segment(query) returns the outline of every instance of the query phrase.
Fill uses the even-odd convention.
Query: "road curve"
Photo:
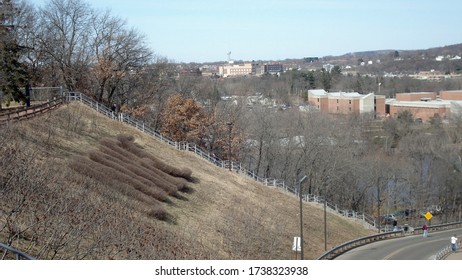
[[[454,234],[460,238],[462,237],[462,228],[443,231],[430,232],[428,237],[425,238],[421,235],[414,235],[393,239],[376,242],[358,247],[347,252],[334,259],[336,260],[425,260],[434,259],[435,254],[444,247],[450,244],[450,237]]]

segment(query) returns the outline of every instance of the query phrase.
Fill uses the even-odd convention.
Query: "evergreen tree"
[[[26,97],[23,91],[21,91],[21,86],[25,85],[27,78],[27,72],[25,67],[20,61],[21,50],[22,48],[18,45],[14,35],[14,17],[17,10],[16,10],[10,0],[0,0],[0,89],[7,100],[13,100],[19,102],[26,102]]]

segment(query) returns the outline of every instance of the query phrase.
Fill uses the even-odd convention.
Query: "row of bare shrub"
[[[167,164],[160,160],[152,154],[146,152],[137,146],[134,142],[134,138],[129,135],[118,135],[117,139],[119,140],[121,147],[127,150],[141,158],[146,158],[150,159],[155,167],[161,170],[166,173],[176,177],[181,177],[186,179],[191,180],[192,171],[188,168],[178,168]]]
[[[132,163],[126,167],[129,168],[133,171],[142,174],[147,177],[155,177],[154,182],[157,182],[165,188],[169,189],[173,189],[176,191],[184,191],[187,187],[187,183],[186,179],[179,177],[175,177],[163,171],[155,166],[150,159],[146,158],[141,158],[119,146],[119,142],[116,140],[107,138],[100,141],[101,144],[99,148],[101,152],[102,152],[108,156],[110,156],[115,160],[121,164],[129,162]]]
[[[119,135],[116,139],[112,138],[108,138],[102,139],[98,150],[90,151],[87,156],[77,156],[70,164],[71,168],[100,182],[104,182],[114,188],[117,192],[135,199],[152,207],[149,215],[158,219],[166,219],[168,216],[160,202],[170,202],[169,196],[180,198],[179,192],[184,192],[189,190],[187,178],[190,179],[192,172],[188,169],[182,169],[176,168],[164,163],[150,154],[144,151],[134,143],[134,137],[126,135]]]

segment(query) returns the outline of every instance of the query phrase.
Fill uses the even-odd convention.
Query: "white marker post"
[[[296,261],[298,257],[297,255],[297,252],[301,252],[301,238],[299,237],[294,237],[293,243],[292,250],[295,251],[295,257]]]

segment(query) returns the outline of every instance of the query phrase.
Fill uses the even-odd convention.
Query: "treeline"
[[[63,86],[67,90],[72,91],[77,90],[92,94],[100,101],[111,103],[114,99],[120,103],[127,100],[135,84],[142,80],[140,75],[133,75],[143,72],[146,76],[157,70],[147,71],[147,66],[156,62],[156,58],[151,50],[147,47],[145,37],[133,28],[129,27],[124,20],[113,15],[108,11],[101,11],[91,8],[88,2],[81,0],[50,0],[42,7],[35,7],[28,1],[2,0],[0,7],[1,40],[0,49],[1,61],[0,68],[3,97],[19,101],[24,99],[24,93],[20,89],[24,87],[27,81],[33,86]]]

